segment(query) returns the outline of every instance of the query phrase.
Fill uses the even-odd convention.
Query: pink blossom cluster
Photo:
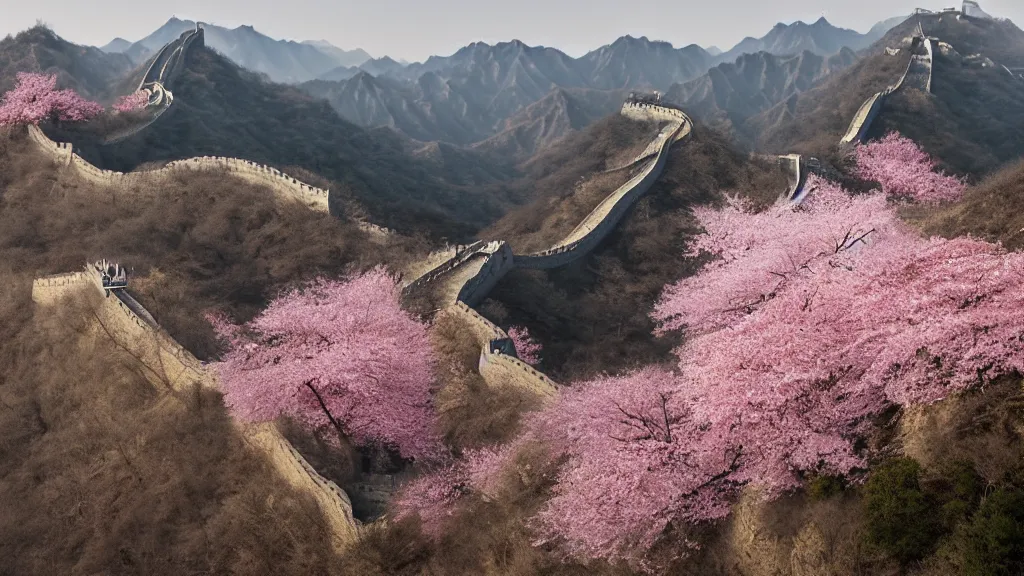
[[[508,335],[513,341],[518,357],[525,362],[532,365],[536,364],[540,362],[540,353],[542,350],[542,345],[534,340],[526,327],[512,326],[508,331]]]
[[[869,430],[871,419],[890,406],[929,403],[1024,367],[1024,256],[975,239],[921,239],[899,222],[880,193],[851,197],[827,182],[816,180],[808,204],[754,215],[735,202],[723,211],[697,210],[697,218],[707,231],[690,252],[709,251],[722,257],[697,275],[667,287],[653,315],[665,330],[685,329],[689,337],[677,351],[677,370],[648,368],[623,376],[603,378],[567,389],[556,403],[534,417],[523,427],[566,459],[552,497],[535,520],[542,540],[561,543],[569,554],[636,562],[672,524],[701,522],[725,516],[737,491],[749,484],[771,499],[799,487],[804,473],[854,474],[867,464],[855,445]]]
[[[26,73],[18,73],[16,87],[4,94],[0,106],[0,125],[14,125],[35,124],[47,120],[74,122],[88,120],[101,113],[104,109],[99,104],[86,100],[71,89],[56,90],[57,77],[53,75]]]
[[[514,454],[516,445],[466,451],[461,459],[449,461],[446,465],[437,468],[405,485],[393,504],[398,518],[415,514],[419,516],[424,533],[437,538],[442,532],[444,521],[453,515],[460,496],[472,491],[491,498],[497,492],[504,467]]]
[[[394,448],[405,458],[432,460],[444,454],[437,431],[431,393],[433,355],[427,343],[427,327],[399,307],[400,291],[392,277],[380,268],[344,282],[321,280],[277,298],[259,316],[244,326],[233,326],[222,317],[210,316],[216,329],[232,346],[216,366],[227,405],[244,418],[263,422],[288,413],[316,429],[335,427],[358,444],[376,443]]]
[[[856,152],[857,165],[856,174],[863,179],[877,181],[881,184],[883,192],[891,196],[908,198],[925,203],[935,203],[947,201],[955,201],[962,197],[966,186],[963,179],[936,171],[936,163],[914,142],[893,131],[880,140],[857,146]]]
[[[119,112],[130,112],[143,109],[147,107],[149,102],[150,96],[149,92],[145,90],[139,90],[128,95],[123,96],[116,101],[113,105],[113,109]]]

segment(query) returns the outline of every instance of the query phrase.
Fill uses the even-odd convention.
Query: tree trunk
[[[342,445],[345,445],[347,438],[340,424],[329,410],[318,390],[312,384],[313,380],[307,380],[304,384],[315,396],[321,408],[337,432]]]

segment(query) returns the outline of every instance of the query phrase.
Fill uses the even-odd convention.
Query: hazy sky
[[[384,55],[418,61],[432,54],[446,55],[477,39],[488,43],[518,39],[530,44],[556,47],[575,57],[625,34],[669,41],[678,47],[692,43],[727,49],[746,36],[760,37],[777,22],[812,21],[824,15],[832,24],[864,32],[879,20],[911,12],[917,6],[935,10],[960,4],[959,0],[617,0],[361,0],[174,0],[167,2],[140,2],[136,0],[0,0],[0,35],[17,32],[43,20],[65,39],[81,44],[101,45],[118,36],[134,41],[152,32],[173,15],[183,19],[197,20],[231,28],[247,23],[271,37],[296,40],[325,39],[344,49],[360,47],[378,57]],[[991,14],[1024,23],[1024,0],[981,0],[981,7]]]

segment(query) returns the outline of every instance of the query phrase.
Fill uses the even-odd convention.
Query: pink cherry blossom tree
[[[536,364],[540,362],[540,353],[542,350],[542,345],[534,340],[526,327],[512,326],[508,331],[508,335],[512,340],[516,349],[517,354],[520,359],[529,364]]]
[[[288,413],[315,429],[330,427],[360,445],[376,444],[394,448],[405,458],[430,461],[443,455],[432,405],[431,389],[433,357],[428,343],[426,326],[403,311],[399,305],[400,292],[390,274],[379,268],[344,282],[319,280],[302,289],[290,292],[273,301],[263,313],[244,326],[232,326],[221,317],[212,317],[216,329],[232,346],[216,366],[227,405],[246,420],[266,421]]]
[[[944,174],[936,170],[936,163],[916,143],[893,131],[880,140],[857,146],[856,153],[857,164],[856,173],[861,178],[878,181],[881,185],[883,192],[892,196],[903,197],[926,203],[934,203],[958,200],[964,194],[965,184],[964,179]]]
[[[73,122],[86,121],[101,113],[104,109],[99,104],[86,100],[70,89],[56,90],[57,77],[53,75],[26,73],[18,73],[16,87],[4,94],[0,108],[0,125],[37,124],[43,120]]]
[[[508,446],[467,451],[460,460],[451,460],[444,464],[406,484],[392,504],[398,518],[418,514],[423,532],[435,538],[441,535],[444,521],[454,514],[456,505],[462,496],[473,491],[487,497],[493,497],[497,490],[504,466],[514,455],[516,444]]]
[[[653,315],[665,330],[685,329],[689,337],[677,351],[676,371],[649,368],[624,376],[602,378],[567,389],[558,401],[523,426],[566,459],[552,498],[536,519],[541,541],[556,542],[572,555],[631,561],[642,567],[644,555],[670,525],[686,525],[723,517],[739,489],[749,485],[770,499],[799,487],[805,473],[856,475],[866,465],[865,454],[856,448],[876,416],[890,406],[930,403],[1024,367],[1024,256],[975,239],[921,239],[896,219],[881,193],[850,197],[834,186],[817,180],[817,189],[805,206],[752,214],[735,203],[722,211],[697,210],[697,217],[708,232],[690,251],[709,251],[722,257],[695,276],[667,288]]]
[[[147,90],[139,90],[128,95],[123,96],[114,103],[113,109],[119,112],[130,112],[146,108],[149,102],[150,94]]]

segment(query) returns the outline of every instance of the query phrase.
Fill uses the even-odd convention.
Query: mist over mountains
[[[251,26],[244,25],[233,29],[202,23],[208,45],[241,66],[255,72],[266,74],[272,81],[283,83],[297,83],[313,79],[339,66],[356,66],[370,59],[370,55],[361,50],[346,51],[322,40],[299,42],[284,40],[276,40],[258,32]],[[101,48],[103,51],[124,53],[138,63],[184,32],[196,28],[196,21],[172,18],[152,33],[138,41],[126,46],[127,41],[119,38]]]
[[[614,110],[613,102],[633,90],[656,90],[667,94],[678,104],[695,106],[696,113],[731,126],[739,119],[761,111],[810,86],[828,71],[852,63],[856,51],[867,47],[904,18],[882,21],[865,34],[834,26],[823,18],[813,23],[778,24],[760,38],[746,38],[726,52],[693,44],[677,48],[667,42],[625,35],[576,59],[553,47],[531,46],[517,40],[495,43],[474,42],[447,56],[434,55],[422,62],[405,63],[386,56],[375,58],[361,49],[345,50],[322,40],[290,41],[273,39],[246,25],[231,29],[203,23],[207,45],[243,67],[266,76],[272,82],[295,84],[312,96],[324,99],[346,120],[367,128],[387,127],[420,142],[440,141],[467,146],[493,138],[503,150],[527,153]],[[186,30],[196,27],[195,21],[172,18],[157,30],[133,44],[119,37],[101,48],[106,52],[123,54],[138,64]],[[755,90],[737,97],[737,90]]]
[[[670,101],[690,108],[698,116],[731,128],[744,118],[763,111],[812,85],[829,72],[849,65],[858,58],[854,50],[864,49],[902,19],[893,19],[865,34],[834,27],[822,18],[814,24],[777,25],[762,39],[747,39],[728,52],[717,55],[694,44],[677,49],[671,43],[627,35],[575,59],[554,48],[530,46],[516,40],[494,44],[475,42],[448,56],[434,56],[423,62],[403,66],[389,59],[368,62],[358,67],[337,69],[300,87],[311,95],[327,99],[344,118],[365,127],[387,126],[418,140],[440,140],[467,146],[494,137],[513,126],[520,130],[523,123],[513,117],[547,118],[544,141],[581,122],[568,116],[570,109],[614,111],[606,106],[609,92],[620,98],[632,90],[655,90],[668,94]],[[525,152],[535,150],[538,144],[525,142],[523,132],[497,140],[519,143],[511,148]]]

